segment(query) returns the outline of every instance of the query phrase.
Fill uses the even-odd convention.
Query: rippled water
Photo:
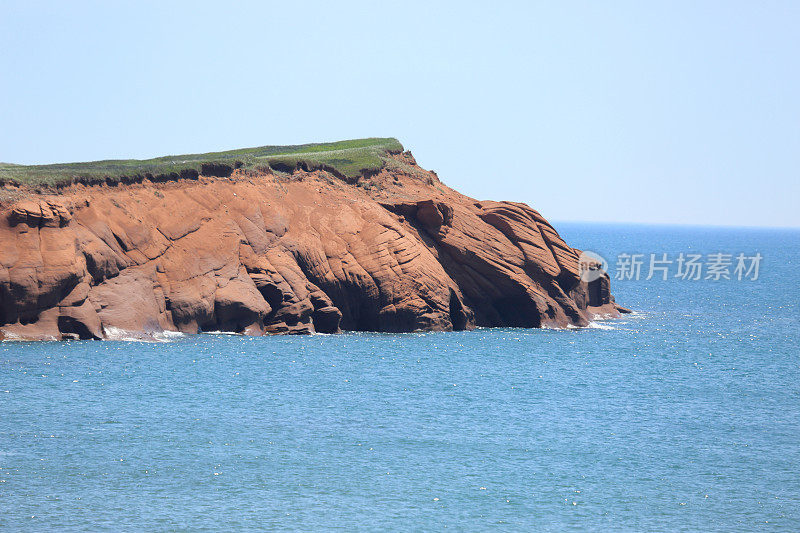
[[[164,343],[94,342],[0,343],[0,529],[40,531],[45,529],[172,530],[318,529],[531,530],[800,530],[800,329],[797,270],[800,256],[799,232],[569,225],[557,225],[569,243],[615,258],[619,252],[761,252],[764,256],[759,281],[615,281],[617,300],[637,310],[634,316],[578,330],[485,330],[438,334],[350,334],[334,336],[247,338],[228,336],[192,336]]]

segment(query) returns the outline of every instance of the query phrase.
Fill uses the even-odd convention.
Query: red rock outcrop
[[[343,330],[394,331],[470,329],[476,326],[515,326],[526,327],[586,325],[595,313],[617,314],[607,275],[589,284],[579,279],[577,251],[566,244],[538,212],[519,202],[477,202],[444,186],[433,172],[423,171],[408,153],[393,156],[383,170],[349,185],[324,170],[296,170],[290,174],[256,173],[239,169],[227,177],[205,176],[190,180],[110,186],[75,185],[52,194],[27,194],[24,200],[0,205],[0,338],[53,339],[101,339],[119,335],[148,337],[165,332],[231,331],[249,334],[331,332]]]

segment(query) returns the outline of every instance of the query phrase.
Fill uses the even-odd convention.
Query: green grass
[[[403,151],[403,147],[396,138],[369,138],[334,142],[284,146],[266,146],[209,153],[168,156],[145,160],[109,160],[89,162],[42,165],[18,165],[0,162],[0,185],[7,183],[37,187],[61,187],[76,183],[106,183],[110,184],[139,182],[146,178],[155,181],[165,181],[182,178],[196,178],[198,174],[228,176],[234,168],[264,170],[268,167],[280,171],[291,171],[297,168],[314,169],[325,169],[346,180],[353,181],[365,173],[383,168],[385,154]]]

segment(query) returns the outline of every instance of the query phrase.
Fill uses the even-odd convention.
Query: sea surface
[[[636,311],[620,320],[596,321],[590,328],[559,330],[483,329],[468,332],[248,338],[224,335],[180,336],[161,343],[122,342],[0,343],[0,530],[217,531],[261,530],[658,531],[800,531],[800,231],[775,230],[556,224],[568,243],[605,256],[613,276],[619,253],[645,254],[641,278],[612,281],[616,301]],[[646,279],[650,254],[717,253],[762,255],[758,279],[726,279],[677,279],[674,263],[668,280]]]

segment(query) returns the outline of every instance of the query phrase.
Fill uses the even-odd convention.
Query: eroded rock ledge
[[[52,195],[30,193],[24,200],[0,204],[0,338],[49,339],[102,339],[121,331],[133,336],[151,336],[166,331],[195,332],[220,330],[250,334],[367,331],[461,330],[481,326],[584,326],[596,314],[616,314],[620,310],[610,293],[608,276],[588,284],[579,280],[578,251],[566,244],[538,212],[519,202],[477,202],[443,185],[434,172],[424,171],[408,153],[393,155],[384,169],[350,184],[323,170],[296,170],[289,175],[237,170],[228,178],[209,176],[166,183],[123,184],[115,187],[75,185]]]

